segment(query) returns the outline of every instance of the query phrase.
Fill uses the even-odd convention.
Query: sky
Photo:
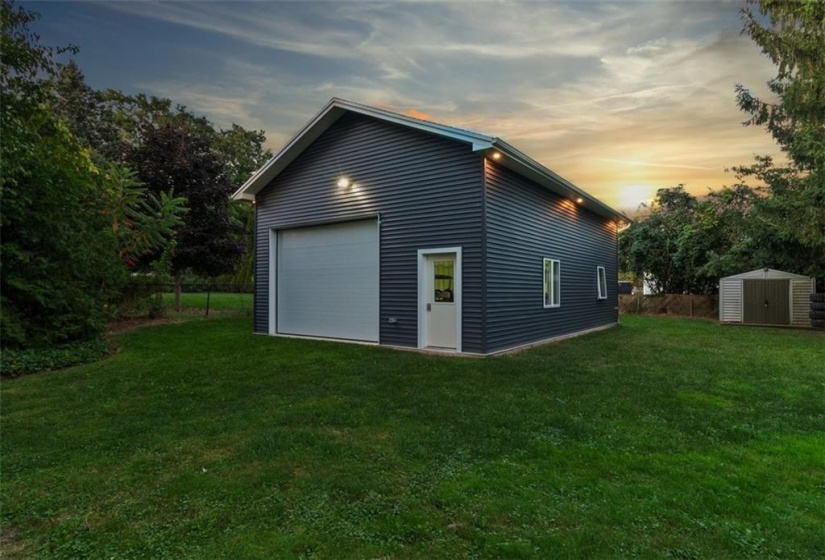
[[[446,2],[338,1],[316,2],[23,2],[24,7],[42,14],[33,27],[46,45],[78,44],[76,60],[91,87],[168,97],[225,128],[232,123],[266,131],[267,146],[276,152],[334,96],[500,137],[611,206],[632,212],[661,188],[683,184],[697,196],[735,181],[726,168],[751,162],[754,154],[780,154],[769,135],[763,129],[741,126],[745,116],[736,107],[734,85],[740,82],[763,96],[776,68],[741,31],[740,0],[578,1],[532,2],[486,1]]]

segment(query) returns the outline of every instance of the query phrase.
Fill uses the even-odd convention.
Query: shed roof
[[[631,221],[624,214],[612,208],[537,162],[502,139],[468,130],[424,120],[338,98],[332,98],[322,110],[313,118],[242,186],[233,195],[234,199],[254,200],[255,196],[344,114],[348,112],[361,114],[440,136],[470,144],[473,151],[491,156],[495,152],[502,154],[496,163],[504,166],[550,190],[564,197],[575,200],[581,197],[583,206],[606,218]]]
[[[759,269],[722,278],[722,280],[733,279],[789,279],[810,280],[811,278],[803,275],[767,268]]]

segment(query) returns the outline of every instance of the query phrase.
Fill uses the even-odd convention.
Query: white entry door
[[[452,349],[457,349],[457,302],[460,295],[460,287],[455,253],[431,254],[425,256],[425,280],[426,346],[435,348]]]

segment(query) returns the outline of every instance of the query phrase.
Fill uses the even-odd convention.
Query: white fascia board
[[[251,199],[275,177],[343,114],[342,110],[335,111],[334,98],[288,142],[232,195],[232,199]]]
[[[255,201],[255,195],[248,193],[244,192],[240,189],[234,193],[231,198],[234,200],[240,200]]]
[[[376,108],[337,98],[333,98],[331,103],[346,110],[373,117],[440,136],[472,144],[475,150],[476,144],[490,146],[496,138],[472,131],[416,118],[386,110]]]
[[[330,102],[282,148],[233,194],[231,198],[254,200],[254,196],[275,178],[281,172],[302,152],[347,111],[353,112],[451,139],[471,144],[474,150],[482,150],[491,148],[495,139],[489,136],[458,128],[431,122],[333,97]]]

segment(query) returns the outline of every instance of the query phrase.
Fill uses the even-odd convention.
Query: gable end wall
[[[473,153],[468,145],[369,117],[347,113],[336,122],[256,196],[256,242],[255,333],[268,333],[270,230],[380,216],[380,343],[414,347],[417,343],[417,249],[459,246],[463,249],[463,351],[482,352],[481,298],[483,174],[479,155]],[[336,186],[337,179],[344,174],[357,185],[346,193]]]

